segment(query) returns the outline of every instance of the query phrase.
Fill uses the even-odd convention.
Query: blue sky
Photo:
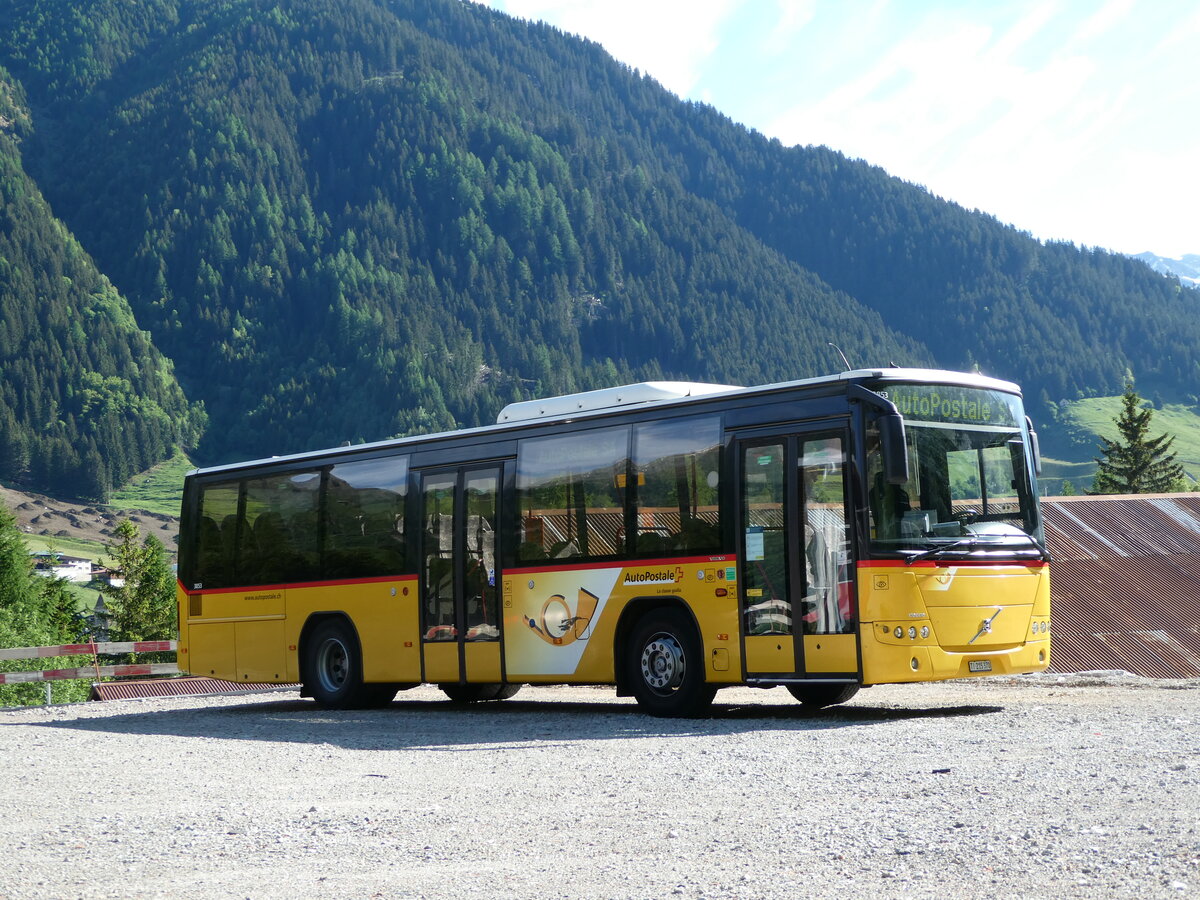
[[[944,0],[482,0],[488,5],[521,18],[544,21],[602,44],[618,59],[649,74],[678,96],[710,103],[733,119],[789,144],[825,144],[970,208],[980,209],[1041,239],[1061,239],[1132,254],[1146,250],[1168,257],[1200,252],[1200,9],[1195,0]]]

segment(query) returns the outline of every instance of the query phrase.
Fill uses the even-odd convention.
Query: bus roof
[[[744,391],[744,387],[727,385],[681,382],[644,382],[639,383],[550,398],[515,402],[504,407],[497,418],[497,424],[561,418],[583,412],[703,396],[711,396],[715,394]]]
[[[674,406],[724,395],[758,396],[798,388],[845,382],[887,381],[952,385],[1021,394],[1019,385],[974,373],[918,368],[885,367],[849,370],[836,374],[751,387],[687,382],[648,382],[510,404],[501,411],[497,424],[459,430],[386,439],[381,441],[316,450],[194,469],[187,476],[251,468],[366,451],[452,437],[503,431],[535,423],[589,418],[610,413],[615,409],[636,410],[660,404]]]

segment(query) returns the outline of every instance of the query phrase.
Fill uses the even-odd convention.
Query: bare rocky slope
[[[42,494],[26,492],[0,485],[0,501],[13,515],[20,530],[26,535],[42,537],[52,542],[56,538],[89,541],[101,546],[112,541],[113,530],[122,518],[130,519],[145,533],[154,533],[169,552],[174,553],[179,519],[162,514],[143,510],[119,510],[101,505],[55,499]]]

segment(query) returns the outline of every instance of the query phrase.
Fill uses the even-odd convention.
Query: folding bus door
[[[420,473],[422,537],[421,594],[423,680],[442,684],[501,682],[500,617],[497,589],[499,499],[501,469],[497,466],[433,470]]]
[[[737,442],[741,576],[739,580],[746,674],[748,681],[852,680],[858,673],[857,610],[846,475],[846,435],[839,429],[748,437]]]

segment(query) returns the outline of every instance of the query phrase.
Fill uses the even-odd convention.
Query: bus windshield
[[[1027,462],[1027,431],[1020,397],[1003,392],[955,386],[887,384],[877,392],[893,401],[904,418],[910,475],[905,485],[888,484],[884,477],[877,435],[868,439],[867,472],[872,550],[884,554],[911,551],[931,554],[1023,551],[1040,555],[1043,542],[1035,487]]]

